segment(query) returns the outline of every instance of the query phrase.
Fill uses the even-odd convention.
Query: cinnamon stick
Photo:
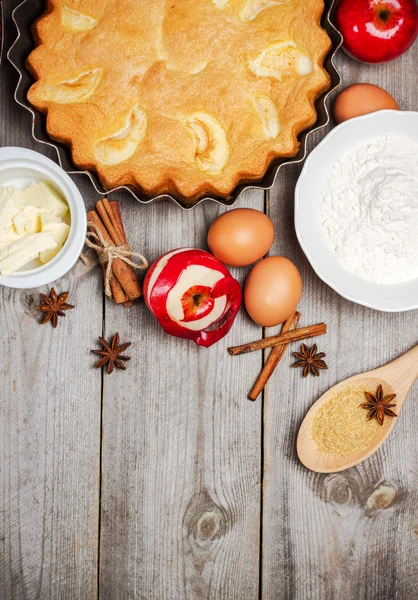
[[[121,304],[127,302],[127,297],[122,287],[113,272],[114,263],[112,266],[112,273],[109,281],[112,293],[113,299],[116,304]],[[98,214],[95,210],[87,211],[87,220],[95,224],[100,230],[103,237],[107,243],[112,244],[112,241],[105,228]],[[102,265],[103,269],[103,272],[105,275],[106,269],[105,265]]]
[[[114,219],[112,210],[112,216],[107,213],[103,200],[99,200],[96,204],[96,208],[109,235],[112,239],[114,245],[120,246],[123,245],[123,240],[113,222]]]
[[[112,210],[116,224],[118,226],[120,234],[123,238],[124,244],[127,244],[127,240],[122,218],[120,210],[119,202],[116,200],[109,202],[106,197],[104,200],[105,208],[109,214],[109,210]],[[134,305],[135,301],[131,300],[124,301],[124,307],[130,307]],[[108,210],[106,203],[111,207]]]
[[[280,362],[284,355],[289,344],[284,344],[279,346],[274,346],[255,384],[248,397],[250,400],[255,401],[266,385],[277,366]],[[296,329],[300,319],[301,314],[297,311],[292,315],[291,315],[282,326],[281,333],[285,333]]]
[[[132,307],[135,303],[135,301],[133,300],[128,300],[123,303],[126,308]]]
[[[134,269],[129,265],[120,259],[117,259],[113,261],[114,272],[126,295],[128,300],[136,300],[142,296],[142,292],[137,279]],[[124,245],[124,239],[121,234],[119,229],[115,223],[116,219],[112,209],[110,207],[110,215],[107,211],[103,201],[99,200],[96,204],[97,209],[105,227],[114,245],[119,246]]]
[[[124,227],[120,210],[119,202],[116,200],[114,200],[109,203],[118,225],[120,227],[121,233],[125,243],[127,243],[127,240]]]
[[[255,351],[270,347],[286,344],[322,335],[326,333],[327,329],[327,325],[324,323],[320,323],[311,326],[298,329],[259,340],[239,346],[228,348],[229,355],[238,355]]]
[[[124,244],[126,244],[127,240],[123,224],[118,201],[114,201],[113,200],[111,204],[107,198],[103,198],[103,204],[107,213],[118,233]]]

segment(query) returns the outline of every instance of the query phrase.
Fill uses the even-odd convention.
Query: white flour
[[[339,159],[333,167],[322,191],[321,210],[322,223],[326,234],[326,239],[341,263],[350,271],[362,278],[380,284],[394,284],[418,278],[418,144],[406,136],[390,134],[367,142],[359,143]]]

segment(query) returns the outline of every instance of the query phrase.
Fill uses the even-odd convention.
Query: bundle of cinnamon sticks
[[[127,241],[118,201],[109,201],[106,197],[96,203],[96,209],[87,212],[87,218],[89,225],[89,231],[101,236],[107,245],[117,247],[129,248]],[[135,272],[134,267],[121,258],[113,258],[111,265],[111,269],[108,279],[108,287],[111,291],[111,297],[116,304],[122,304],[126,307],[132,306],[136,300],[142,296],[142,291]],[[105,289],[106,287],[106,275],[107,269],[106,264],[102,262],[105,279]],[[100,252],[98,247],[96,249],[100,259]]]

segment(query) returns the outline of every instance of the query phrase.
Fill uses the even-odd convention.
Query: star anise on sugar
[[[65,315],[64,311],[75,308],[74,306],[66,303],[70,292],[65,292],[59,295],[58,296],[54,288],[52,288],[49,295],[39,294],[43,302],[42,305],[36,307],[37,310],[45,313],[42,322],[44,324],[51,322],[54,328],[56,328],[58,324],[58,317],[60,316],[64,317]]]
[[[131,358],[122,354],[131,344],[131,342],[119,345],[120,340],[119,333],[116,333],[110,343],[109,343],[101,337],[98,338],[100,344],[103,348],[103,350],[91,350],[91,352],[101,357],[99,361],[93,366],[96,368],[101,368],[107,364],[107,370],[108,374],[112,373],[115,367],[125,370],[127,368],[123,361],[127,361]]]
[[[396,407],[396,403],[392,404],[390,403],[396,396],[396,394],[391,394],[384,397],[383,386],[379,385],[375,394],[365,392],[366,400],[368,401],[360,405],[360,407],[368,410],[367,420],[376,419],[379,424],[383,427],[385,416],[394,417],[399,416],[391,408]]]
[[[326,355],[324,352],[317,353],[317,346],[315,343],[310,349],[303,343],[302,343],[300,352],[293,352],[293,354],[298,360],[291,367],[303,367],[303,376],[306,377],[311,373],[316,376],[319,376],[320,370],[329,368],[323,359]]]

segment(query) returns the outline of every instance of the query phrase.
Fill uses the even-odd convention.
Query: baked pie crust
[[[261,179],[274,158],[294,156],[298,150],[297,134],[316,122],[315,101],[329,86],[329,77],[323,67],[323,61],[332,45],[320,23],[324,8],[323,0],[109,0],[48,0],[46,12],[35,25],[35,37],[38,45],[28,58],[28,65],[36,80],[28,92],[29,103],[47,115],[47,132],[54,139],[71,146],[73,162],[79,167],[96,173],[106,189],[127,185],[150,197],[166,193],[191,201],[204,195],[228,196],[239,183]]]

